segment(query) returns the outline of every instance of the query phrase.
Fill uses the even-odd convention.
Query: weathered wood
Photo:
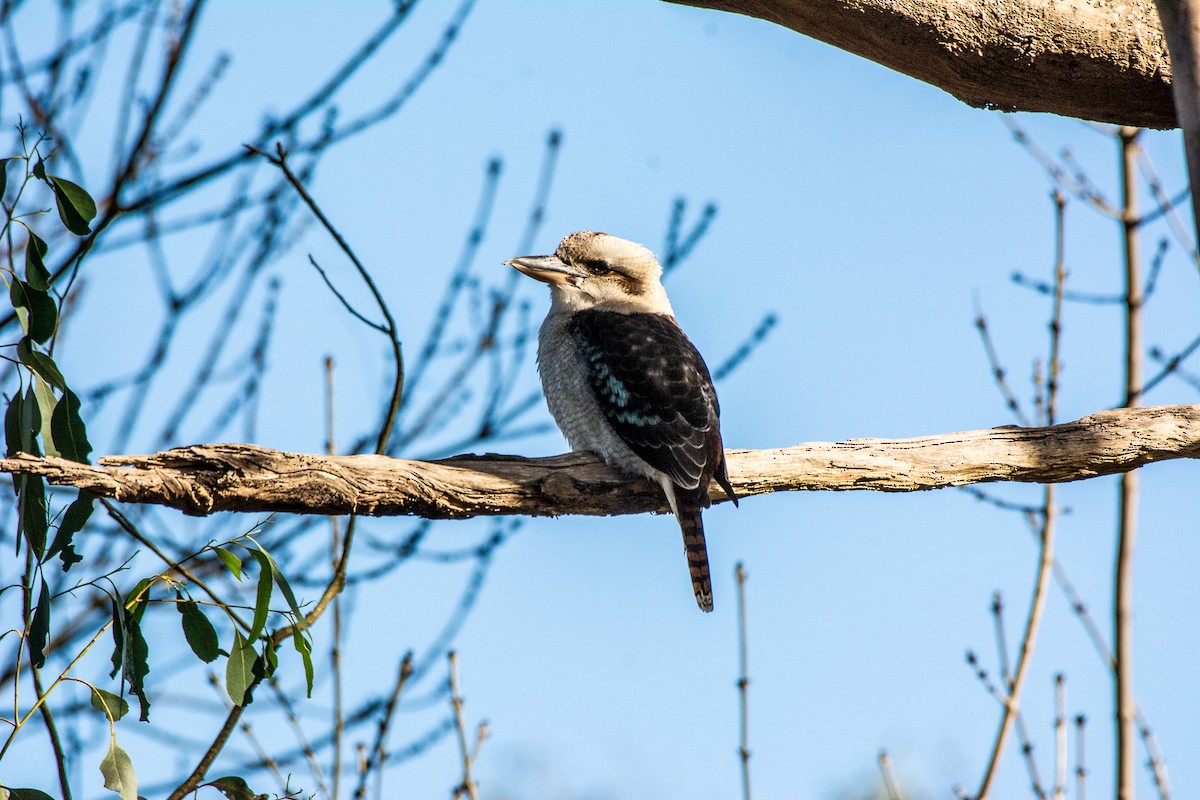
[[[974,107],[1048,112],[1090,120],[1156,128],[1176,126],[1168,53],[1153,0],[828,0],[671,0],[678,3],[744,14],[771,21],[864,57],[938,87]]]
[[[185,446],[148,456],[110,456],[96,466],[23,454],[0,461],[0,471],[43,475],[52,483],[79,487],[119,501],[162,505],[199,515],[222,511],[421,516],[434,520],[484,515],[613,515],[666,510],[659,488],[643,481],[630,481],[584,453],[532,459],[505,455],[459,456],[430,463],[370,455],[328,456],[287,453],[242,443]],[[903,492],[996,481],[1043,483],[1071,481],[1127,471],[1156,461],[1200,457],[1200,404],[1101,411],[1073,422],[1042,428],[1005,427],[899,440],[857,439],[836,443],[809,443],[776,450],[728,450],[730,479],[740,496],[799,490],[873,490]]]

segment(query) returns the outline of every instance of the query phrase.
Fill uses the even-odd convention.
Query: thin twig
[[[996,641],[1000,676],[1004,688],[1003,694],[997,693],[997,698],[1003,707],[1012,690],[1013,682],[1009,666],[1010,662],[1006,632],[1003,617],[1003,603],[1001,594],[997,591],[993,595],[991,610]],[[1015,723],[1015,730],[1023,761],[1030,779],[1032,792],[1037,798],[1044,798],[1045,794],[1034,754],[1034,748],[1025,723],[1024,715],[1017,713]],[[1038,508],[1034,516],[1039,520],[1043,519],[1044,509]]]
[[[1121,475],[1119,490],[1118,523],[1118,542],[1114,576],[1114,632],[1116,735],[1116,795],[1119,800],[1133,800],[1135,793],[1136,701],[1134,695],[1132,625],[1133,558],[1136,544],[1139,489],[1139,475],[1135,470]],[[1126,292],[1125,313],[1125,332],[1124,407],[1134,406],[1142,389],[1142,281],[1136,222],[1137,216],[1136,160],[1138,129],[1123,127],[1118,133],[1122,160],[1122,224]]]
[[[1076,782],[1076,800],[1085,800],[1085,792],[1087,771],[1085,760],[1085,741],[1086,719],[1085,715],[1080,714],[1075,716],[1076,738],[1076,766],[1075,770]]]
[[[1036,581],[1016,666],[1008,686],[1002,718],[976,800],[986,800],[997,772],[1008,736],[1018,716],[1020,695],[1027,675],[1046,603],[1049,583],[1053,572],[1057,511],[1055,506],[1056,488],[1052,483],[1044,487],[1039,559]],[[1066,274],[1063,253],[1063,202],[1057,193],[1054,197],[1056,211],[1057,233],[1054,274],[1056,287],[1050,325],[1050,351],[1044,408],[1048,420],[1054,419],[1057,400],[1057,376],[1060,371],[1060,353],[1062,298]],[[1023,748],[1031,774],[1034,791],[1039,797],[1044,795],[1036,771],[1031,748],[1022,729],[1021,734],[1026,741]],[[997,383],[1004,389],[1002,375],[997,375]]]
[[[279,704],[284,711],[286,720],[302,750],[318,790],[318,794],[326,797],[333,798],[325,781],[324,775],[315,751],[304,730],[295,709],[288,696],[273,676],[268,678],[268,682]],[[248,723],[243,723],[244,729],[248,729]]]
[[[1053,548],[1055,533],[1055,515],[1053,511],[1054,485],[1047,485],[1045,489],[1045,504],[1047,511],[1043,523],[1038,571],[1029,613],[1010,689],[1004,703],[1004,708],[1000,725],[979,791],[976,795],[977,800],[986,800],[997,772],[1006,742],[1019,709],[1019,697],[1025,681],[1044,609],[1053,560]]]
[[[1146,766],[1149,770],[1160,800],[1170,800],[1171,794],[1171,788],[1168,774],[1164,758],[1153,733],[1139,708],[1136,717],[1139,733],[1142,739],[1148,755]]]
[[[478,800],[477,786],[471,776],[472,758],[468,748],[462,712],[463,700],[460,690],[457,653],[453,649],[448,653],[449,669],[449,681],[451,702],[462,762],[462,778],[460,784],[455,787],[453,797],[465,796],[472,800]]]
[[[749,763],[750,753],[748,746],[748,694],[747,635],[745,593],[745,584],[748,576],[742,563],[738,562],[735,568],[735,576],[737,588],[739,674],[737,684],[739,696],[740,723],[739,728],[739,752],[744,800],[750,800],[751,796]]]
[[[372,771],[378,770],[381,774],[387,756],[386,745],[391,724],[399,698],[413,672],[413,652],[408,650],[401,660],[393,687],[379,719],[374,744],[368,749],[360,746],[358,771],[359,781],[354,796],[357,800],[363,800],[366,796],[366,783]]]
[[[1003,684],[1005,693],[1011,692],[1012,686],[1012,680],[1009,669],[1010,660],[1008,651],[1007,638],[1004,624],[1003,613],[1004,607],[1001,592],[995,591],[992,598],[991,613],[997,649],[997,657],[1001,679]]]
[[[330,647],[331,683],[333,697],[332,718],[332,762],[331,773],[332,789],[331,800],[339,800],[340,788],[342,765],[343,736],[345,729],[345,720],[343,702],[343,680],[341,660],[342,630],[341,599],[339,594],[332,603],[332,639]],[[328,355],[324,360],[325,394],[326,417],[325,422],[325,452],[331,456],[336,452],[335,422],[334,359]],[[341,545],[340,518],[332,515],[329,520],[330,524],[330,552],[331,568],[336,570]]]
[[[386,327],[367,318],[353,306],[337,288],[330,279],[328,275],[314,257],[310,254],[308,258],[311,264],[316,270],[329,290],[342,305],[345,309],[349,313],[365,325],[381,333],[388,334]]]
[[[404,388],[404,364],[397,325],[388,305],[382,296],[371,275],[340,232],[330,221],[287,163],[287,153],[281,144],[277,144],[275,156],[250,145],[245,145],[249,151],[262,156],[279,169],[324,228],[355,267],[360,277],[372,295],[385,321],[383,331],[390,342],[395,369],[395,376],[390,400],[381,425],[375,448],[375,453],[383,453],[386,449],[400,404]]]
[[[1131,396],[1132,401],[1139,401],[1151,390],[1177,370],[1181,364],[1200,348],[1200,334],[1173,356],[1167,359],[1164,368],[1153,377],[1146,381]]]
[[[1054,678],[1055,686],[1055,767],[1054,771],[1053,800],[1061,800],[1065,799],[1067,764],[1067,731],[1065,715],[1065,681],[1062,673],[1057,673]]]
[[[30,669],[36,698],[41,702],[40,713],[48,735],[54,755],[60,787],[64,800],[72,800],[70,785],[66,769],[67,764],[61,741],[49,703],[44,701],[45,696],[40,675],[41,670],[31,664]]]
[[[879,752],[878,761],[887,797],[887,800],[905,800],[895,775],[891,757],[886,750]]]
[[[990,369],[998,389],[1004,398],[1008,408],[1022,426],[1029,426],[1030,422],[1007,383],[1006,376],[1006,371],[1000,364],[998,355],[990,334],[986,318],[981,310],[977,306],[975,321],[975,325],[982,342]]]

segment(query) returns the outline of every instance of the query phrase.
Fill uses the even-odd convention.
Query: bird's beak
[[[563,285],[570,284],[578,286],[587,273],[570,266],[565,263],[555,255],[517,257],[502,263],[509,265],[526,275],[551,285]]]

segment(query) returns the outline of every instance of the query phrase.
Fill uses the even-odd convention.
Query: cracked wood
[[[1005,110],[1041,111],[1102,122],[1158,128],[1176,127],[1168,51],[1153,0],[851,0],[671,0],[677,3],[744,14],[777,23],[935,86],[973,106]]]
[[[247,444],[213,444],[182,447],[146,456],[109,456],[96,466],[23,454],[0,460],[0,471],[43,475],[50,483],[78,487],[123,502],[163,505],[197,515],[222,511],[421,516],[432,519],[464,518],[482,515],[613,515],[666,510],[659,487],[622,477],[588,454],[577,453],[545,458],[498,455],[467,455],[427,462],[368,455],[323,456],[282,452]],[[1101,411],[1073,422],[1038,428],[1004,427],[906,439],[856,439],[835,443],[806,443],[778,450],[727,450],[731,482],[741,497],[784,491],[844,490],[915,491],[996,481],[1039,483],[1072,481],[1131,470],[1161,460],[1200,457],[1200,404]]]

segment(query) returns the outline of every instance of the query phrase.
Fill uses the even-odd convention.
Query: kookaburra
[[[677,323],[661,280],[662,268],[648,248],[601,232],[579,231],[564,238],[553,255],[518,257],[504,263],[550,286],[552,307],[540,329],[537,362],[546,400],[553,417],[573,450],[593,451],[609,465],[629,475],[643,477],[660,486],[682,530],[687,561],[696,599],[703,612],[713,609],[712,589],[700,509],[709,506],[708,486],[714,478],[734,504],[738,502],[728,478],[719,425],[719,403],[705,362]]]

